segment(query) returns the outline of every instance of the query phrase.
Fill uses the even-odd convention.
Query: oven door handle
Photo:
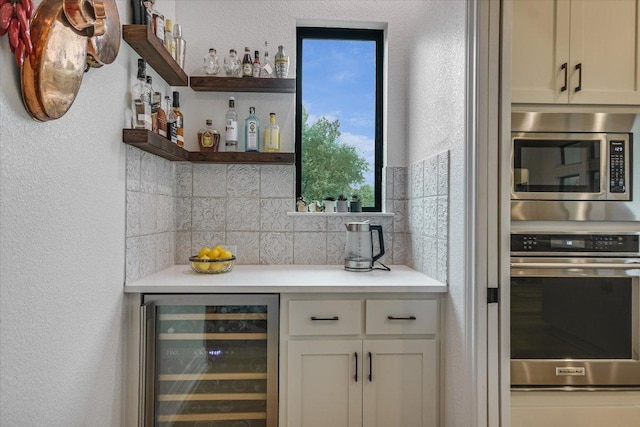
[[[566,268],[579,269],[633,269],[640,268],[640,260],[638,261],[634,260],[626,263],[572,263],[568,262],[564,263],[560,262],[559,263],[549,262],[525,262],[511,263],[511,267],[516,268],[527,268],[550,269]]]

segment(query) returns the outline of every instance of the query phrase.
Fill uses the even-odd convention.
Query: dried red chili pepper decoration
[[[12,52],[14,53],[16,64],[21,68],[26,56],[30,55],[33,51],[33,46],[30,33],[30,22],[33,11],[33,5],[32,0],[0,0],[0,36],[8,33],[9,44]]]

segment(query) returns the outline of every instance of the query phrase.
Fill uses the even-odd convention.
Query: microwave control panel
[[[625,162],[626,153],[625,152],[625,141],[621,140],[609,140],[609,170],[610,174],[609,179],[609,193],[626,193],[625,171],[626,167]]]
[[[623,235],[619,234],[543,234],[535,233],[527,234],[511,234],[511,253],[552,253],[560,255],[567,253],[621,253],[633,255],[640,253],[640,236],[636,234]]]

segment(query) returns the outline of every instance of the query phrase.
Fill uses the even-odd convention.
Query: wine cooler
[[[278,295],[214,295],[145,295],[142,308],[141,337],[143,342],[141,354],[141,405],[139,425],[147,427],[277,427],[278,341]]]

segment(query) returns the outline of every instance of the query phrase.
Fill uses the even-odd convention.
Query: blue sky
[[[359,154],[370,163],[370,170],[365,175],[366,183],[374,185],[373,173],[375,149],[374,145],[375,137],[375,41],[304,39],[303,44],[303,59],[302,101],[309,115],[309,124],[324,116],[330,121],[339,120],[341,136],[339,142],[355,146]]]

